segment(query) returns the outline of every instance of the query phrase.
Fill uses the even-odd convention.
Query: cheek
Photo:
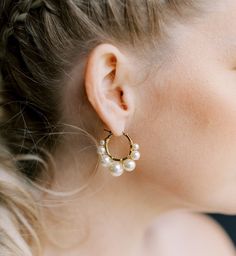
[[[152,173],[159,184],[172,193],[193,203],[215,207],[215,204],[228,201],[232,203],[236,195],[236,78],[235,80],[235,89],[231,80],[226,83],[227,79],[223,76],[212,79],[209,83],[209,74],[206,74],[206,80],[201,72],[201,79],[194,79],[194,81],[182,80],[175,84],[170,84],[166,90],[161,92],[160,100],[157,107],[158,111],[151,131],[155,136],[155,144],[152,145],[152,149],[155,153],[151,162],[154,164]]]

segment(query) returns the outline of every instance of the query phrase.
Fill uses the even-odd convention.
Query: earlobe
[[[94,48],[88,57],[85,73],[85,87],[88,99],[102,121],[103,121],[107,128],[111,130],[114,135],[120,136],[125,129],[127,121],[130,116],[133,105],[132,96],[133,98],[132,91],[128,85],[128,80],[123,79],[128,76],[124,72],[128,72],[125,60],[125,56],[114,46],[109,44],[101,44]]]

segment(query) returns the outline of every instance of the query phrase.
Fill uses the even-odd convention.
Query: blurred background
[[[229,216],[217,214],[212,214],[208,215],[215,219],[218,223],[220,223],[229,235],[236,246],[236,216]]]

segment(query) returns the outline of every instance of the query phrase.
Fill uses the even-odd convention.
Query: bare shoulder
[[[174,211],[161,215],[147,233],[145,244],[146,250],[148,256],[199,256],[208,256],[212,255],[217,256],[236,256],[236,250],[230,238],[219,224],[211,218],[203,214],[180,211]]]

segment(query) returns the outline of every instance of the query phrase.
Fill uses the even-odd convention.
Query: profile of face
[[[138,62],[133,55],[112,44],[102,44],[96,47],[89,56],[85,74],[85,82],[88,99],[94,109],[106,126],[116,135],[122,135],[122,131],[128,132],[132,139],[140,145],[141,157],[134,172],[123,175],[117,179],[124,179],[128,177],[139,184],[155,198],[155,194],[162,190],[176,198],[184,205],[194,209],[231,214],[236,214],[236,73],[235,69],[236,63],[236,21],[235,17],[236,7],[236,1],[216,1],[209,5],[209,11],[187,22],[174,22],[168,29],[168,42],[158,68],[156,66],[146,80],[138,86],[134,85],[143,74]]]

